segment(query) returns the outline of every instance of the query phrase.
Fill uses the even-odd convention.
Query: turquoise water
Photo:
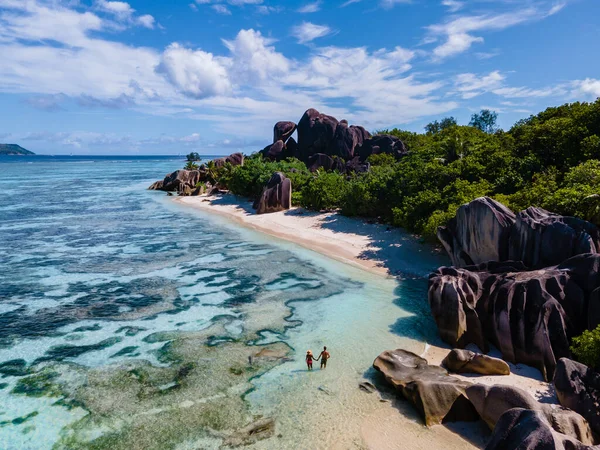
[[[356,388],[359,381],[371,375],[369,367],[380,351],[401,346],[421,353],[425,342],[436,334],[426,306],[426,281],[422,278],[402,281],[375,276],[290,244],[241,228],[216,217],[178,205],[163,193],[146,191],[147,185],[184,164],[179,158],[49,157],[3,157],[0,166],[0,448],[219,448],[233,432],[261,416],[276,419],[276,435],[249,448],[363,448],[358,421],[379,408],[379,402]],[[307,349],[317,350],[327,344],[333,356],[328,370],[306,373],[302,357]],[[302,447],[308,432],[317,440]],[[429,267],[414,266],[425,275]]]

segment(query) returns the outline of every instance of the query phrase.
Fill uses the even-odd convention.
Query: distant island
[[[35,153],[25,149],[18,145],[14,144],[0,144],[0,155],[35,155]]]

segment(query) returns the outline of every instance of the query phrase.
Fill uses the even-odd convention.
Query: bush
[[[571,350],[575,359],[583,364],[587,365],[595,370],[600,371],[600,325],[595,330],[589,331],[585,330],[583,334],[577,337],[573,338],[572,343]]]
[[[347,184],[344,176],[336,172],[325,172],[317,171],[312,179],[306,184],[302,190],[301,205],[307,208],[317,210],[333,210],[340,206]]]

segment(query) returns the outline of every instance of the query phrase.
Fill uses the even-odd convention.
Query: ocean
[[[268,439],[247,443],[249,448],[365,448],[360,429],[365,419],[391,406],[358,389],[359,382],[375,377],[370,365],[381,351],[401,347],[421,354],[427,341],[436,335],[427,307],[425,278],[385,278],[348,266],[287,242],[246,229],[224,219],[177,204],[162,192],[147,191],[148,185],[185,164],[179,157],[0,157],[0,449],[98,448],[115,449],[208,449],[241,443],[239,430],[260,419],[274,418],[275,429]],[[332,356],[327,369],[307,372],[303,357],[309,348],[316,354],[326,344]],[[413,416],[408,421],[420,429]]]

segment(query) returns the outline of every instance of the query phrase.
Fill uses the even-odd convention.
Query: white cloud
[[[466,4],[462,1],[454,0],[442,0],[442,5],[447,7],[448,8],[450,12],[454,13],[462,9],[465,5]]]
[[[211,5],[212,9],[218,13],[218,14],[225,15],[230,15],[232,14],[228,7],[222,4],[215,4]]]
[[[535,20],[540,20],[559,11],[562,7],[557,9],[555,5],[548,9],[547,2],[537,2],[532,6],[504,13],[490,13],[475,15],[465,15],[452,18],[446,22],[429,26],[430,37],[436,40],[439,38],[444,39],[443,43],[433,49],[433,59],[439,61],[466,51],[475,43],[484,43],[483,37],[474,35],[477,32],[496,31],[503,30],[510,27]]]
[[[255,82],[257,77],[260,80],[265,80],[270,77],[276,75],[284,74],[288,72],[290,68],[290,62],[280,53],[278,53],[272,45],[274,41],[263,37],[260,32],[251,29],[249,30],[241,30],[233,41],[222,40],[231,53],[233,60],[231,64],[230,72],[243,82]]]
[[[315,2],[306,4],[298,9],[297,12],[302,13],[314,13],[320,11],[320,9],[321,1],[317,1]]]
[[[231,84],[225,66],[226,62],[215,57],[210,53],[199,50],[191,50],[183,47],[176,43],[172,43],[162,55],[160,64],[156,72],[163,74],[180,92],[193,98],[201,99],[213,96],[228,94],[231,90]]]
[[[583,95],[587,97],[590,96],[593,98],[600,97],[600,80],[596,79],[587,78],[584,80],[574,81],[573,86],[576,94]]]
[[[493,89],[500,87],[505,79],[505,76],[498,71],[494,71],[485,76],[478,76],[472,73],[466,73],[460,74],[456,77],[455,82],[456,89],[460,94],[463,99],[469,99],[480,95]]]
[[[328,26],[324,25],[319,25],[309,22],[303,22],[303,23],[292,28],[292,35],[296,38],[298,42],[302,44],[310,42],[314,40],[328,35],[332,33],[332,30]]]

